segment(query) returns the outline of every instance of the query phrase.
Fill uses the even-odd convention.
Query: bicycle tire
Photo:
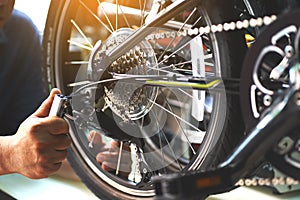
[[[78,20],[86,20],[85,16],[78,10],[80,6],[83,7],[82,1],[70,1],[52,0],[50,7],[44,34],[43,45],[48,84],[52,87],[59,87],[64,94],[68,95],[72,93],[72,88],[68,87],[69,83],[74,83],[78,69],[76,66],[69,67],[73,57],[78,58],[78,54],[78,52],[70,50],[70,43],[66,42],[71,39],[71,29],[73,25],[69,21],[74,20],[76,15],[82,16]],[[227,94],[223,90],[223,93],[214,94],[215,102],[213,106],[213,112],[209,115],[212,119],[209,123],[207,130],[209,137],[204,138],[202,146],[194,157],[189,158],[188,161],[178,159],[176,162],[187,162],[183,168],[178,171],[174,168],[170,162],[168,167],[174,172],[178,173],[181,171],[190,170],[206,169],[214,167],[230,153],[243,136],[244,132],[244,125],[241,121],[241,114],[239,102],[239,96],[235,94]],[[86,149],[87,138],[81,138],[76,141],[76,137],[80,137],[78,133],[78,128],[70,120],[70,131],[73,136],[73,144],[71,149],[69,149],[68,159],[75,171],[92,192],[100,198],[109,199],[152,199],[154,194],[153,189],[150,184],[144,188],[138,188],[137,185],[132,186],[112,174],[101,171],[102,177],[95,173],[91,166],[97,166],[93,152],[83,153]],[[218,55],[214,59],[218,68],[215,73],[227,77],[239,79],[240,71],[245,49],[246,50],[243,32],[237,32],[219,33],[208,35],[213,43],[214,54]],[[195,7],[205,15],[205,23],[218,24],[238,19],[239,13],[235,12],[233,3],[216,0],[211,1],[191,1]],[[87,3],[87,0],[85,5],[98,3],[97,1]],[[178,16],[178,13],[172,13],[173,17]],[[153,158],[154,166],[158,159]],[[87,12],[96,12],[94,8]],[[113,138],[119,141],[125,138]],[[116,124],[111,123],[109,129]],[[148,144],[146,151],[152,146]],[[105,130],[115,136],[110,130]],[[86,23],[94,24],[92,22],[86,21]],[[85,22],[75,22],[78,24]],[[156,139],[151,139],[150,143]],[[79,58],[83,58],[80,54]],[[190,108],[188,112],[192,112]]]

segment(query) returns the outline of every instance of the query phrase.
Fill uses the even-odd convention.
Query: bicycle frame
[[[299,71],[300,69],[298,63],[290,71],[296,77],[292,86],[289,90],[284,91],[276,100],[270,108],[269,112],[265,115],[251,132],[223,163],[222,163],[215,169],[208,171],[201,172],[201,171],[188,172],[185,174],[179,174],[162,176],[153,178],[156,189],[157,199],[185,199],[203,195],[204,196],[211,194],[226,192],[232,189],[240,178],[245,178],[258,167],[262,159],[270,157],[272,151],[274,151],[274,144],[293,130],[299,128],[300,108],[299,100],[300,94],[300,86],[298,82],[300,79]]]

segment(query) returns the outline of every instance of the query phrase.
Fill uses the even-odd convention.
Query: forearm
[[[13,158],[13,150],[11,147],[11,140],[13,136],[1,136],[0,139],[0,175],[14,173],[13,166],[13,162],[12,164]]]

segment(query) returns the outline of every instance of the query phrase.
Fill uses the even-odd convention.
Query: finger
[[[115,170],[114,167],[110,167],[108,166],[109,164],[105,162],[101,164],[101,167],[104,171],[111,172]]]
[[[116,148],[120,147],[120,142],[115,140],[114,139],[111,143],[111,148]]]
[[[98,154],[97,153],[96,160],[96,161],[100,163],[104,162],[117,163],[119,159],[120,155],[118,152],[102,152]],[[122,152],[121,157],[121,162],[125,164],[129,164],[131,163],[131,159],[129,154],[123,154]]]
[[[106,148],[104,143],[100,144],[93,145],[93,153],[94,151],[97,155],[100,151],[101,152],[109,151],[109,148]]]
[[[88,141],[93,143],[94,144],[104,144],[101,136],[100,133],[94,130],[93,130],[91,131],[90,132],[90,133],[88,137]]]
[[[67,156],[67,152],[66,150],[62,151],[58,151],[53,149],[49,150],[48,150],[46,154],[40,155],[39,161],[38,161],[36,169],[39,174],[46,174],[47,176],[51,173],[55,172],[56,171],[60,168],[62,161],[65,160],[66,156]]]
[[[117,162],[119,154],[116,152],[100,152],[102,153],[98,153],[96,157],[97,162],[101,163],[106,161],[107,162]]]
[[[55,116],[53,116],[49,117],[43,118],[43,122],[45,126],[46,128],[47,126],[47,131],[51,134],[56,135],[63,134],[67,134],[69,131],[69,126],[67,122],[63,119],[59,117]]]
[[[45,134],[37,134],[40,136],[38,140],[41,141],[37,144],[42,143],[44,144],[41,146],[40,147],[43,151],[48,152],[46,151],[51,149],[60,150],[65,150],[70,147],[72,141],[70,137],[66,134],[55,135],[47,133]]]
[[[53,101],[56,94],[60,94],[61,93],[59,89],[55,88],[54,87],[51,91],[50,95],[48,97],[34,113],[33,115],[37,117],[45,117],[49,115],[49,112]]]
[[[111,143],[111,150],[112,148],[115,152],[115,150],[119,150],[120,146],[120,141],[113,140]],[[130,147],[129,147],[128,143],[123,143],[122,147],[122,151],[130,151]]]
[[[118,168],[120,170],[118,171],[126,172],[130,172],[131,170],[131,165],[129,164],[125,164],[123,163],[118,166],[120,167],[117,167],[117,164],[115,163],[103,162],[101,165],[102,169],[109,172],[114,171]]]
[[[71,139],[68,135],[64,134],[60,134],[62,135],[57,135],[53,136],[56,138],[54,138],[55,142],[53,146],[54,149],[57,150],[66,150],[71,144]]]
[[[64,160],[66,159],[67,155],[67,150],[57,150],[53,149],[51,152],[51,155],[49,155],[48,163],[52,163],[50,164],[56,163],[60,163]]]
[[[54,173],[58,171],[62,165],[62,162],[56,162],[58,163],[53,163],[46,166],[48,167],[45,167],[47,172],[45,173],[49,174],[49,175]]]
[[[62,162],[56,162],[58,163],[54,163],[53,165],[54,167],[55,172],[56,171],[62,166]]]

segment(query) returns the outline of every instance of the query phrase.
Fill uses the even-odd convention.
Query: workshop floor
[[[17,174],[10,175],[6,175],[0,176],[0,189],[14,198],[20,200],[54,200],[64,200],[68,199],[77,200],[99,200],[84,184],[78,181],[73,181],[56,176],[53,176],[49,178],[38,180],[32,180]],[[287,200],[300,200],[300,191],[288,193],[288,194],[279,195],[272,193],[272,190],[265,188],[251,187],[239,187],[233,191],[208,197],[207,200],[278,200],[282,199]],[[6,199],[0,199],[3,200],[8,200]]]

